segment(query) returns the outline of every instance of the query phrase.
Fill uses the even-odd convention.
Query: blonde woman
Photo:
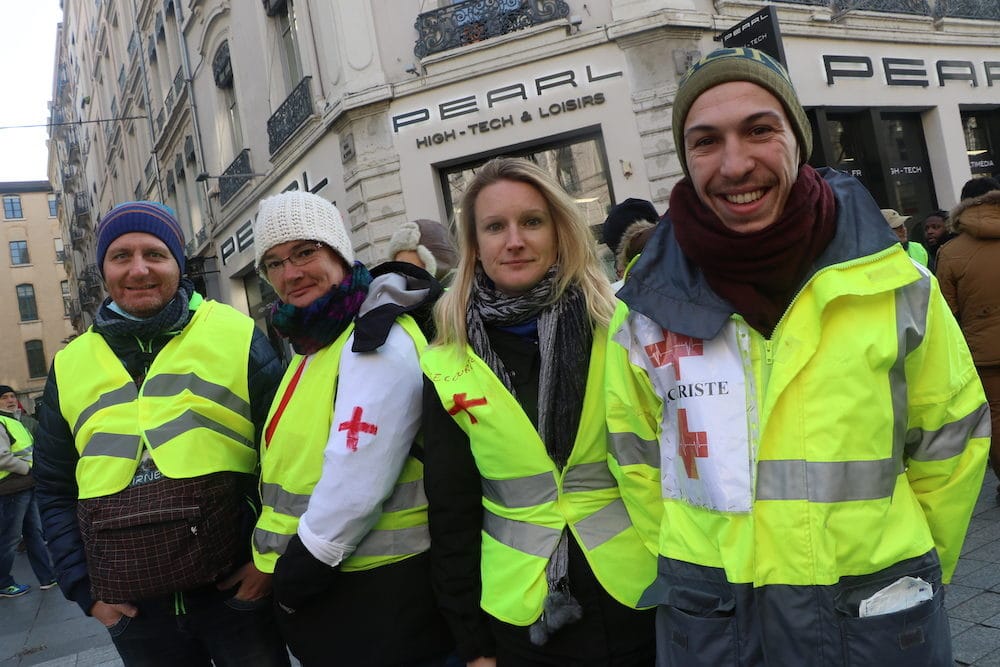
[[[594,664],[647,665],[654,662],[653,616],[634,607],[654,576],[655,561],[631,524],[608,466],[603,394],[606,327],[613,309],[613,297],[596,255],[596,245],[574,201],[546,172],[526,160],[497,158],[481,166],[463,197],[458,228],[460,257],[454,283],[436,307],[437,340],[423,355],[426,483],[431,533],[432,579],[439,602],[455,634],[459,656],[471,664],[534,665]]]

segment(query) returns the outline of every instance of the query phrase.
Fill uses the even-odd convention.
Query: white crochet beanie
[[[392,261],[398,253],[407,250],[416,252],[428,273],[442,282],[456,268],[458,261],[457,249],[450,233],[440,222],[424,219],[402,222],[390,239],[388,246],[388,260]]]
[[[351,266],[355,259],[351,242],[340,213],[334,205],[320,196],[304,191],[289,191],[263,199],[259,202],[258,213],[254,225],[255,263],[259,267],[263,255],[273,247],[290,241],[309,240],[322,242],[334,250]]]

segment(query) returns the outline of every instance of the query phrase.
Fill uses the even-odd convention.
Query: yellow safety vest
[[[80,499],[110,495],[123,489],[131,482],[145,448],[157,467],[168,478],[190,478],[222,471],[252,473],[257,468],[257,456],[248,390],[248,357],[254,325],[250,319],[229,306],[207,300],[199,306],[190,322],[156,355],[140,389],[102,336],[90,330],[56,354],[54,364],[60,383],[59,400],[61,414],[71,428],[80,457],[76,472]]]
[[[253,554],[256,567],[264,572],[273,572],[276,562],[296,533],[300,517],[306,511],[311,493],[319,480],[323,464],[323,454],[330,435],[342,351],[354,328],[352,323],[334,342],[314,354],[303,372],[275,428],[262,449],[261,491],[262,509],[253,537]],[[423,464],[411,454],[406,461],[391,496],[383,503],[381,515],[375,525],[340,567],[344,571],[366,570],[400,561],[426,551],[430,543],[427,521],[427,503],[423,488]],[[277,391],[268,419],[266,433],[290,382],[306,359],[297,354],[292,360]],[[411,338],[418,353],[426,346],[426,339],[411,316],[403,315],[396,320]]]
[[[556,468],[533,424],[515,399],[481,358],[469,346],[462,350],[454,346],[429,348],[422,357],[424,372],[434,384],[443,405],[467,435],[482,479],[484,516],[482,536],[482,608],[497,619],[523,627],[539,619],[547,593],[546,566],[567,527],[584,552],[592,570],[607,592],[624,605],[636,607],[643,592],[654,581],[656,564],[655,555],[644,546],[627,513],[617,485],[608,468],[603,387],[606,330],[596,329],[581,420],[572,452],[563,471]]]
[[[725,570],[729,582],[754,585],[833,585],[843,576],[870,574],[937,548],[946,582],[950,579],[968,523],[971,505],[950,502],[957,496],[974,497],[981,485],[982,463],[988,444],[988,418],[981,389],[966,347],[953,344],[961,335],[930,275],[919,271],[899,247],[816,275],[803,289],[768,340],[734,316],[713,340],[697,341],[704,356],[697,367],[677,358],[653,372],[636,365],[657,343],[650,337],[671,335],[620,304],[611,325],[615,334],[608,361],[609,424],[629,511],[659,520],[659,553],[667,558]],[[677,444],[667,444],[680,427],[680,408],[690,413],[709,398],[678,395],[680,385],[698,380],[689,371],[720,368],[724,356],[736,354],[743,368],[738,376],[719,379],[746,382],[745,404],[741,407],[747,433],[741,462],[752,475],[750,508],[730,511],[709,506],[676,482],[692,483]],[[693,457],[714,455],[715,442],[736,426],[719,424],[718,412],[707,406],[697,431],[704,427],[707,445]],[[706,489],[719,490],[727,480],[713,476]],[[685,379],[670,388],[678,363]],[[931,492],[949,476],[954,476],[942,493]],[[866,328],[864,337],[853,334],[861,321]],[[726,348],[719,342],[728,337],[739,342]],[[707,459],[691,458],[696,470]]]
[[[6,428],[11,438],[11,444],[10,448],[11,454],[27,462],[30,466],[32,462],[33,444],[33,440],[30,433],[19,420],[11,417],[0,415],[0,420]],[[0,471],[0,481],[11,474],[9,471]]]

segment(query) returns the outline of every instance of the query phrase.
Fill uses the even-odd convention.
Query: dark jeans
[[[51,583],[54,579],[51,561],[41,530],[41,522],[33,488],[12,494],[0,496],[0,589],[16,584],[11,573],[18,543],[23,537],[31,567],[39,583],[43,585]]]
[[[272,602],[270,596],[254,602],[245,602],[221,593],[194,600],[185,599],[175,606],[174,599],[137,604],[139,614],[133,618],[123,616],[118,623],[107,629],[126,667],[193,667],[214,665],[218,667],[286,667],[290,664],[287,651],[277,632],[272,615]]]

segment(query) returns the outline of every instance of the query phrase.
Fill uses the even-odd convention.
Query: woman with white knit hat
[[[441,290],[436,282],[415,275],[368,269],[356,259],[339,211],[322,197],[306,192],[288,192],[261,200],[254,231],[258,272],[273,286],[280,299],[273,307],[272,323],[297,352],[279,388],[263,434],[261,488],[263,509],[253,536],[255,566],[273,574],[278,625],[293,654],[305,665],[346,664],[355,665],[444,664],[453,642],[434,605],[428,574],[429,539],[418,433],[421,425],[421,372],[417,357],[427,341],[416,322],[407,312],[437,297]]]

